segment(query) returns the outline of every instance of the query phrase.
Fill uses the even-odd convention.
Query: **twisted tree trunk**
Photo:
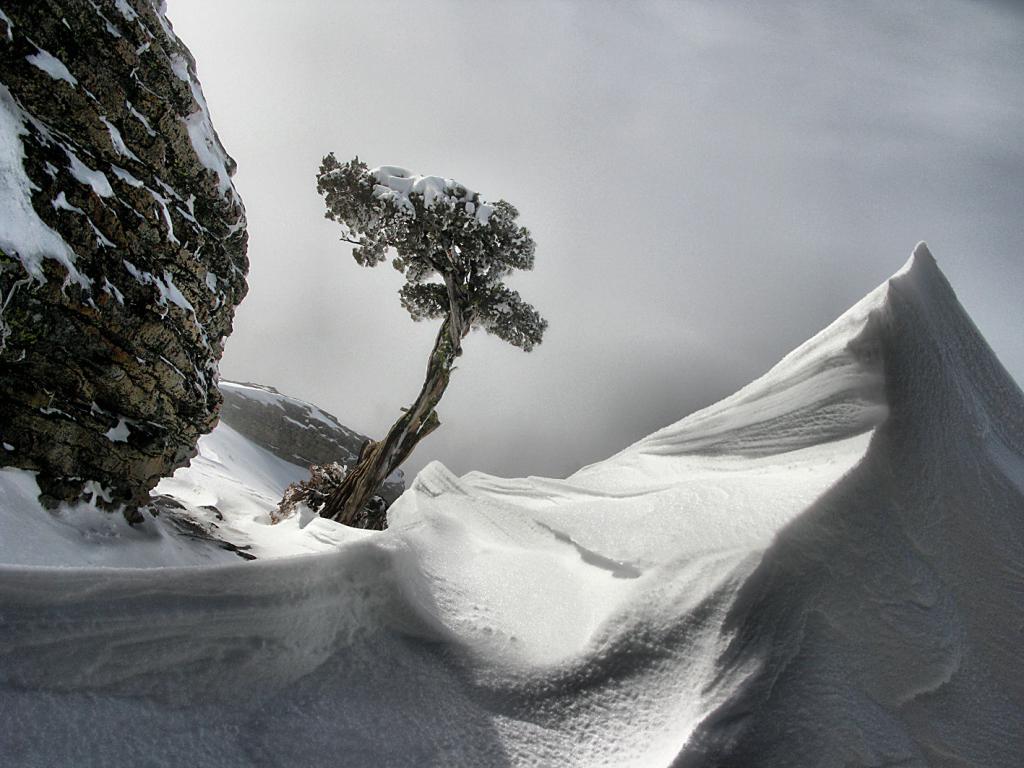
[[[435,409],[447,388],[455,359],[461,352],[461,343],[472,322],[454,307],[440,328],[427,366],[425,381],[416,400],[393,425],[382,441],[370,441],[364,446],[356,466],[349,471],[341,485],[331,494],[320,513],[324,517],[349,525],[354,524],[381,484],[409,455],[417,444],[440,425]],[[384,520],[382,516],[373,527],[382,529]]]

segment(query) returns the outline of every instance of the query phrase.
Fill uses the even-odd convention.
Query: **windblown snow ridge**
[[[1024,396],[983,341],[922,243],[904,269],[747,388],[566,479],[454,476],[435,462],[390,509],[390,530],[376,536],[315,521],[290,533],[306,556],[204,568],[129,570],[4,568],[0,577],[0,755],[24,765],[194,764],[198,765],[681,766],[1018,765],[1024,745],[1020,618],[1024,613]],[[203,477],[234,473],[260,488],[218,489],[227,531],[235,515],[253,517],[291,470],[268,462],[236,432],[223,431],[201,456],[204,474],[174,478],[194,505],[206,504]]]
[[[736,597],[724,629],[732,639],[719,664],[722,680],[757,660],[756,668],[700,726],[679,755],[677,766],[822,765],[1016,765],[1024,751],[1024,677],[1021,673],[1020,620],[1024,605],[1024,396],[966,315],[924,244],[918,245],[911,263],[887,284],[884,301],[872,311],[889,417],[878,426],[863,460],[803,514],[782,529]]]

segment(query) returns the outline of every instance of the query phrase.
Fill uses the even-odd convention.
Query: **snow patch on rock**
[[[234,196],[234,189],[231,183],[228,157],[212,125],[208,106],[197,80],[191,72],[187,62],[181,55],[172,54],[170,59],[173,72],[181,80],[189,85],[194,99],[197,105],[197,110],[184,120],[191,143],[201,164],[217,176],[220,194]]]
[[[101,121],[107,129],[114,149],[122,156],[137,162],[141,162],[137,155],[128,148],[119,130],[105,117],[100,117]]]
[[[64,63],[48,52],[39,48],[37,52],[26,57],[26,60],[31,64],[49,75],[52,79],[66,82],[73,87],[77,87],[78,81],[70,72]],[[8,21],[8,31],[11,27]]]
[[[33,280],[41,283],[46,281],[41,265],[44,259],[53,258],[68,270],[68,280],[88,291],[92,281],[78,271],[75,265],[76,256],[71,248],[58,233],[41,220],[32,205],[31,194],[36,187],[26,175],[23,164],[25,156],[21,137],[27,135],[26,116],[6,87],[0,83],[0,203],[3,215],[3,226],[0,230],[0,247],[7,253],[17,257]]]

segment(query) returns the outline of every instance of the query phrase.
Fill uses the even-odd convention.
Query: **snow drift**
[[[276,550],[260,506],[292,472],[284,462],[271,472],[245,440],[221,427],[199,444],[208,463],[182,470],[160,489],[190,509],[221,509],[234,544],[263,546],[256,562],[148,569],[9,565],[0,568],[0,752],[6,764],[578,766],[1016,766],[1024,749],[1024,674],[1020,671],[1024,585],[1024,396],[985,344],[922,244],[904,269],[747,388],[566,479],[502,479],[474,473],[458,478],[432,463],[390,510],[390,530],[377,534],[298,520]]]

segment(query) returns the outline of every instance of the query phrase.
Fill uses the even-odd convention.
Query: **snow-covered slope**
[[[320,409],[262,386],[220,382],[227,412],[213,431],[198,440],[198,454],[188,466],[159,482],[142,524],[129,525],[123,516],[98,509],[96,503],[64,504],[50,513],[40,504],[36,473],[14,468],[0,468],[0,563],[11,565],[89,566],[147,568],[235,563],[238,559],[265,559],[328,550],[359,533],[306,513],[272,525],[271,516],[288,484],[309,477],[308,463],[330,461],[351,462],[365,437],[350,431]],[[400,470],[385,485],[385,496],[392,499],[402,492],[403,480]],[[92,482],[90,492],[102,497],[105,490]]]
[[[236,544],[307,555],[199,567],[130,569],[0,566],[0,755],[13,765],[652,766],[1018,766],[1024,749],[1024,396],[977,333],[923,244],[901,272],[743,391],[563,480],[503,479],[472,473],[459,479],[432,463],[389,511],[390,529],[377,535],[315,521],[317,546],[297,520],[274,546],[275,526],[254,534],[261,496],[273,497],[285,481],[240,437],[162,489],[193,510],[217,503],[224,537]]]
[[[284,487],[308,474],[304,469],[284,461],[246,439],[222,422],[212,433],[199,439],[199,453],[186,468],[159,483],[152,510],[158,514],[144,514],[144,523],[130,526],[122,515],[99,509],[92,503],[65,504],[49,512],[38,501],[39,489],[34,472],[11,468],[0,469],[0,563],[7,565],[125,568],[156,568],[237,562],[239,550],[246,556],[265,557],[331,548],[334,541],[320,541],[338,528],[316,519],[308,531],[301,529],[306,520],[290,519],[271,529],[270,511],[274,509]]]

